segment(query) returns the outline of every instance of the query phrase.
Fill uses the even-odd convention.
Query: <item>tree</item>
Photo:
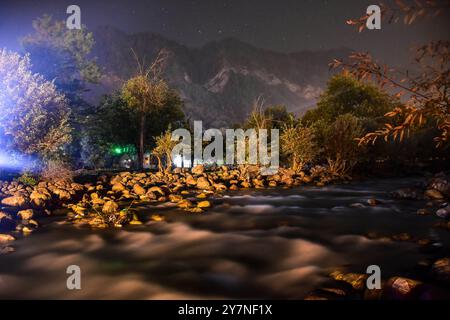
[[[338,116],[331,126],[327,126],[325,133],[325,139],[326,143],[323,145],[324,153],[328,163],[328,170],[330,174],[339,177],[347,176],[352,170],[359,160],[363,158],[362,155],[364,148],[358,147],[357,138],[363,134],[364,130],[359,118],[351,114],[344,114]]]
[[[0,53],[0,131],[3,131],[3,135],[9,138],[10,146],[26,154],[36,154],[45,159],[53,158],[61,154],[64,146],[71,141],[71,130],[68,122],[70,111],[64,95],[58,92],[55,85],[51,82],[45,80],[43,76],[32,72],[29,56],[22,57],[16,53],[7,51],[3,49]]]
[[[427,122],[432,122],[439,133],[434,139],[437,146],[448,145],[450,133],[450,41],[432,41],[418,48],[415,57],[416,66],[410,70],[404,71],[397,70],[385,64],[380,63],[367,53],[355,52],[349,57],[349,61],[335,60],[329,65],[335,68],[340,68],[362,80],[373,81],[378,84],[381,88],[386,87],[395,92],[397,97],[405,97],[404,106],[396,107],[386,114],[386,122],[383,127],[373,132],[369,132],[359,140],[360,144],[375,143],[378,138],[389,139],[401,141],[417,126],[421,126]],[[422,3],[416,0],[411,4],[396,0],[396,9],[383,4],[384,17],[389,17],[389,21],[398,22],[403,15],[403,22],[408,25],[412,23],[418,18],[434,17],[445,9],[450,8],[450,0],[430,0]],[[363,32],[367,15],[360,18],[347,21],[348,24],[357,26],[358,30]]]
[[[290,123],[294,116],[293,114],[288,112],[285,106],[281,105],[269,106],[266,109],[264,106],[264,100],[260,97],[253,102],[253,106],[252,111],[247,120],[244,124],[244,128],[265,129],[281,129],[286,123]]]
[[[315,142],[314,129],[310,127],[306,127],[298,124],[296,125],[287,125],[284,127],[280,138],[282,153],[291,163],[291,167],[294,171],[298,171],[302,170],[305,164],[315,159],[318,150]]]
[[[319,120],[323,121],[327,124],[334,122],[338,116],[348,113],[358,117],[363,118],[378,120],[382,119],[383,115],[394,107],[399,105],[398,101],[373,85],[364,83],[349,75],[344,75],[340,74],[332,77],[328,80],[327,87],[323,94],[321,95],[317,104],[317,108],[308,110],[302,118],[302,124],[310,125]]]
[[[97,83],[100,77],[100,71],[94,59],[88,58],[94,44],[93,34],[87,31],[85,27],[81,29],[68,29],[63,21],[54,21],[50,15],[45,15],[33,21],[34,33],[26,36],[21,41],[23,48],[29,55],[33,64],[32,70],[43,75],[48,81],[53,81],[58,89],[64,92],[67,98],[72,102],[78,101],[85,90],[86,83]]]
[[[138,74],[130,79],[123,85],[122,92],[122,96],[129,108],[136,112],[138,119],[139,134],[138,143],[138,162],[139,169],[142,169],[144,156],[145,144],[145,130],[147,117],[152,113],[162,108],[173,94],[168,85],[165,81],[160,78],[162,69],[167,58],[167,52],[161,51],[148,69],[136,58],[138,65]]]
[[[172,158],[172,151],[174,147],[178,144],[178,141],[172,141],[172,133],[170,127],[166,132],[165,132],[156,138],[156,147],[152,150],[152,154],[157,158],[158,162],[158,168],[160,172],[166,171],[170,171],[172,166],[173,159]],[[162,164],[165,162],[165,165]]]

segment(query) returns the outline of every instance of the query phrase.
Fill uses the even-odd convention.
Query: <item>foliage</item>
[[[294,118],[295,118],[293,114],[288,112],[285,106],[279,105],[274,106],[264,107],[264,102],[262,98],[259,98],[254,101],[252,111],[244,125],[244,128],[265,129],[281,129],[285,125],[292,122]]]
[[[314,160],[317,154],[318,150],[315,140],[314,132],[313,128],[300,125],[288,125],[283,128],[283,131],[280,137],[280,142],[282,154],[285,157],[290,161],[292,170],[297,171],[302,170],[305,164]]]
[[[27,186],[34,186],[38,184],[38,181],[34,175],[29,172],[25,172],[15,180]]]
[[[174,147],[178,144],[178,141],[172,141],[172,134],[170,126],[167,131],[156,138],[156,145],[151,154],[157,158],[158,162],[158,167],[159,171],[170,171],[172,166],[173,159],[172,158],[172,151]]]
[[[44,168],[41,172],[41,178],[45,181],[73,181],[74,174],[67,162],[60,160],[48,160]]]
[[[33,63],[33,71],[41,74],[50,81],[54,80],[58,89],[63,91],[71,101],[75,100],[85,89],[85,83],[97,83],[100,77],[100,72],[95,60],[88,58],[94,44],[93,34],[87,31],[85,27],[81,29],[68,29],[65,24],[65,21],[54,21],[50,15],[45,15],[33,21],[34,33],[23,38],[21,42],[25,50],[30,56]]]
[[[360,144],[374,143],[380,138],[402,141],[416,127],[431,121],[439,133],[434,138],[437,146],[448,145],[450,130],[450,71],[450,41],[438,41],[431,42],[416,49],[415,67],[405,72],[380,63],[366,53],[354,53],[349,57],[349,61],[334,60],[330,65],[335,68],[340,68],[362,80],[375,81],[381,88],[386,87],[395,92],[397,97],[405,97],[405,107],[396,107],[386,114],[387,120],[383,127],[373,132],[368,133],[359,140]],[[435,14],[439,14],[443,8],[450,8],[449,0],[441,1],[433,0],[422,3],[416,1],[412,6],[397,0],[396,5],[399,9],[400,15],[396,15],[394,10],[387,6],[383,6],[384,10],[392,12],[391,19],[395,22],[402,14],[404,24],[411,24],[418,18],[423,18]],[[367,19],[367,15],[358,19],[348,21],[349,24],[358,26],[360,32],[364,29],[363,24]]]
[[[356,139],[364,133],[360,119],[351,114],[345,114],[339,116],[329,128],[327,135],[327,143],[324,147],[325,151],[325,155],[328,161],[330,168],[339,173],[346,174],[354,167],[364,150],[363,148],[359,148]]]
[[[27,154],[37,154],[43,158],[55,157],[63,152],[63,147],[70,142],[71,138],[68,121],[70,112],[64,95],[58,92],[54,84],[44,79],[41,75],[32,73],[30,61],[28,56],[22,57],[16,53],[0,50],[0,129],[4,136],[9,137],[10,147]]]
[[[167,51],[162,50],[148,68],[143,65],[135,55],[138,66],[138,70],[137,75],[126,81],[122,88],[122,97],[130,109],[137,114],[139,130],[138,141],[138,166],[142,169],[144,156],[145,142],[145,132],[147,116],[151,113],[157,111],[167,104],[169,96],[173,95],[167,83],[161,77],[162,70],[168,57]]]
[[[119,145],[132,145],[138,147],[139,142],[137,139],[139,133],[138,120],[138,114],[135,109],[130,109],[119,92],[111,95],[104,96],[98,106],[96,106],[92,113],[87,116],[84,125],[83,139],[81,141],[81,160],[85,166],[97,168],[107,165],[112,159],[110,154],[113,147]],[[184,126],[184,114],[182,110],[182,101],[176,93],[171,91],[164,106],[160,109],[154,110],[147,115],[147,123],[152,124],[145,127],[145,149],[155,146],[155,137],[159,135],[163,132],[170,126],[174,128]]]
[[[396,100],[372,85],[361,82],[349,75],[335,75],[329,79],[325,92],[321,95],[317,104],[317,108],[307,111],[302,119],[303,124],[310,125],[319,120],[323,121],[330,125],[339,115],[350,114],[361,118],[378,119],[382,118],[384,114],[399,104]]]

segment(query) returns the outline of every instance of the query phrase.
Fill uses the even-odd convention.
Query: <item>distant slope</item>
[[[332,59],[348,56],[349,50],[343,49],[313,52],[301,52],[286,54],[257,48],[235,39],[226,39],[210,43],[200,48],[189,48],[154,33],[139,33],[129,35],[110,27],[101,27],[94,32],[96,43],[93,54],[98,57],[98,63],[105,70],[101,85],[94,87],[88,98],[96,101],[100,95],[121,87],[121,81],[133,75],[136,69],[136,64],[131,52],[132,47],[140,58],[144,57],[147,62],[152,61],[159,50],[164,47],[172,53],[165,76],[168,81],[180,94],[185,101],[185,113],[193,120],[204,120],[208,126],[219,127],[228,126],[243,121],[251,110],[252,101],[259,96],[263,96],[267,104],[282,104],[287,106],[289,110],[298,114],[313,106],[317,97],[323,89],[329,74],[328,64]]]

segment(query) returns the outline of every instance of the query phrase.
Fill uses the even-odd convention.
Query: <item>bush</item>
[[[38,181],[34,175],[29,172],[24,172],[21,176],[16,179],[16,181],[27,186],[34,186],[38,184]]]
[[[295,171],[302,170],[305,164],[314,160],[318,153],[318,149],[315,140],[314,129],[297,125],[295,126],[287,126],[281,135],[281,144],[282,154],[290,163],[291,168]]]
[[[61,160],[51,160],[47,162],[45,167],[41,173],[41,178],[46,181],[73,181],[74,174],[69,165],[65,162]]]

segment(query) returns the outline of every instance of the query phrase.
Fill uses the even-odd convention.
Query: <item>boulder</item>
[[[437,280],[445,283],[450,286],[450,258],[446,258],[440,259],[438,260],[432,265],[431,272],[432,277]]]
[[[119,208],[119,205],[113,201],[108,201],[103,205],[102,212],[105,214],[113,214],[117,212]]]
[[[197,181],[197,188],[199,189],[206,190],[210,189],[210,185],[211,186],[208,180],[204,177],[199,177]]]
[[[26,206],[27,202],[26,198],[24,196],[20,195],[16,195],[12,196],[2,199],[1,203],[4,205],[14,207],[22,207]]]
[[[436,215],[440,217],[445,219],[450,218],[450,205],[447,205],[446,207],[438,209],[436,212]]]
[[[410,199],[415,200],[422,199],[422,190],[418,188],[402,188],[391,193],[392,197],[399,199]]]
[[[154,193],[158,193],[163,196],[165,195],[165,192],[161,189],[163,188],[156,186],[154,186],[152,187],[148,190]]]
[[[169,200],[172,202],[177,203],[175,202],[179,202],[183,200],[183,197],[179,195],[171,194],[169,196]]]
[[[428,198],[435,200],[439,200],[444,199],[444,195],[443,197],[442,193],[435,189],[429,189],[425,191],[425,196]]]
[[[200,208],[207,208],[211,207],[211,205],[210,201],[206,200],[198,202],[197,207]]]
[[[392,277],[387,282],[387,293],[389,298],[396,299],[407,299],[418,298],[424,287],[423,283],[419,281],[403,277]]]
[[[117,192],[121,192],[125,190],[126,189],[124,185],[122,183],[118,182],[118,183],[113,184],[112,189],[112,191]]]
[[[442,174],[438,174],[433,178],[431,180],[428,184],[428,188],[430,189],[434,189],[438,191],[445,196],[450,196],[450,176],[446,176],[445,174],[441,173]]]
[[[15,239],[14,237],[8,234],[4,234],[0,233],[0,243],[4,243],[8,242],[16,240]]]
[[[133,188],[133,192],[137,195],[140,196],[140,195],[144,195],[146,194],[146,190],[139,184],[134,184]]]
[[[191,201],[187,199],[183,199],[185,200],[180,201],[177,206],[184,209],[189,208],[191,208],[193,205]]]
[[[26,210],[20,210],[17,214],[21,219],[26,220],[32,219],[34,215],[34,211],[32,209],[28,209]]]
[[[3,230],[14,230],[16,226],[16,223],[14,219],[8,214],[0,211],[0,229]]]
[[[190,174],[186,176],[186,181],[185,179],[186,185],[191,186],[195,186],[197,184],[197,180],[191,175]]]
[[[198,166],[194,166],[191,171],[193,174],[200,175],[204,173],[204,166],[202,165],[196,165]]]

